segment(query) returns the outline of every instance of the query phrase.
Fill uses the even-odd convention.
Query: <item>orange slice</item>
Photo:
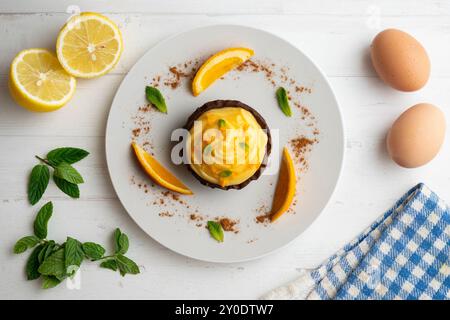
[[[158,184],[170,190],[183,194],[191,195],[194,193],[181,182],[171,173],[165,168],[155,159],[149,154],[139,146],[133,142],[132,147],[140,164],[151,178]]]
[[[255,52],[251,49],[241,47],[239,48],[229,48],[221,51],[215,54],[204,63],[197,72],[193,81],[192,86],[193,95],[197,96],[219,78],[231,70],[237,67],[249,59]]]
[[[295,192],[296,186],[296,175],[294,165],[288,149],[285,147],[283,150],[283,155],[277,184],[272,205],[271,211],[270,218],[272,222],[276,220],[288,210],[293,200]]]

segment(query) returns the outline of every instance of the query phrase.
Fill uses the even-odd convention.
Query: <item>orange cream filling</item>
[[[200,177],[209,182],[223,186],[237,185],[245,181],[252,176],[258,170],[261,165],[265,155],[268,138],[267,134],[261,127],[252,114],[248,111],[242,108],[236,107],[228,107],[224,108],[213,109],[205,112],[197,119],[190,131],[188,142],[190,153],[191,167]]]

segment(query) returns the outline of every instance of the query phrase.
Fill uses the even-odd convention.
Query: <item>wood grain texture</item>
[[[425,167],[413,170],[401,169],[388,159],[384,145],[386,132],[393,120],[408,107],[419,102],[431,102],[441,107],[449,120],[450,82],[450,3],[446,1],[378,1],[376,6],[370,1],[349,0],[333,1],[257,0],[173,1],[137,0],[131,5],[126,1],[54,1],[50,0],[17,1],[5,0],[0,2],[0,37],[3,43],[0,58],[0,212],[0,298],[8,299],[21,298],[29,299],[168,298],[203,299],[256,298],[270,289],[294,278],[300,268],[315,266],[357,234],[391,205],[400,196],[418,182],[424,182],[446,200],[450,201],[450,175],[448,171],[450,148],[447,138],[438,157]],[[225,265],[205,263],[182,257],[164,248],[143,233],[122,208],[111,185],[105,162],[104,137],[107,116],[114,94],[127,71],[145,51],[158,42],[173,34],[187,29],[217,23],[243,24],[270,31],[290,41],[314,59],[329,78],[339,100],[344,116],[347,137],[345,169],[337,191],[327,208],[311,227],[288,247],[266,258],[246,263]],[[67,234],[83,240],[110,243],[112,230],[118,226],[130,236],[130,255],[142,268],[142,275],[122,278],[117,274],[100,269],[94,264],[88,263],[82,267],[82,285],[80,290],[69,290],[64,286],[46,291],[40,290],[38,284],[26,281],[22,271],[26,256],[12,255],[12,246],[18,238],[30,232],[32,219],[37,209],[29,206],[26,200],[26,182],[29,171],[35,162],[33,156],[63,145],[83,147],[92,154],[76,166],[87,180],[81,187],[81,199],[71,200],[51,185],[43,199],[55,201],[55,213],[50,223],[50,236],[62,241]],[[99,79],[79,82],[74,99],[62,110],[49,114],[29,113],[13,103],[7,90],[7,76],[11,59],[22,49],[33,47],[53,48],[59,28],[69,16],[68,7],[75,4],[83,11],[102,11],[119,23],[124,36],[125,48],[121,61],[112,73]],[[386,27],[398,27],[415,35],[426,46],[432,62],[432,76],[426,87],[419,92],[406,94],[394,91],[383,84],[375,75],[368,58],[368,47],[375,33]],[[210,290],[213,282],[218,290]]]

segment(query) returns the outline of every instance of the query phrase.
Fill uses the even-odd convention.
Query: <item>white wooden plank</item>
[[[185,16],[158,16],[138,14],[111,14],[110,17],[119,24],[123,33],[124,43],[124,53],[112,74],[124,74],[152,46],[171,35],[196,27],[212,24],[244,24],[272,32],[288,40],[314,59],[329,76],[375,76],[374,71],[370,65],[369,48],[372,39],[379,30],[375,28],[362,16],[315,16],[309,17],[291,16],[230,16],[216,17],[189,15]],[[53,49],[59,29],[67,18],[67,14],[37,14],[33,15],[13,15],[2,18],[8,23],[0,24],[0,38],[9,45],[3,48],[0,58],[0,75],[6,75],[9,69],[9,64],[17,53],[25,48],[42,47]],[[405,30],[416,36],[427,49],[431,59],[433,76],[450,76],[450,66],[447,53],[450,48],[450,19],[446,17],[403,17],[386,17],[380,20],[380,28],[395,27]],[[25,30],[19,33],[14,31],[19,29]]]
[[[164,1],[152,0],[135,0],[131,1],[111,0],[80,0],[76,1],[70,0],[61,0],[57,1],[47,0],[21,0],[17,1],[0,1],[0,13],[34,13],[38,12],[55,13],[63,13],[77,11],[93,11],[115,13],[146,13],[172,15],[177,14],[202,14],[215,15],[238,14],[298,14],[309,15],[313,14],[338,15],[372,15],[376,14],[401,16],[420,15],[441,15],[450,13],[450,5],[448,1],[444,0],[423,1],[419,0],[399,0],[395,1],[385,0],[373,1],[347,0],[265,0],[217,0],[213,1],[207,0],[168,0]]]

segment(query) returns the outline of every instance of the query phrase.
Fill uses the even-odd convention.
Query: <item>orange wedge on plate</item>
[[[239,48],[229,48],[221,51],[215,54],[204,63],[197,72],[193,81],[192,86],[193,95],[197,96],[219,78],[231,70],[237,67],[249,59],[255,52],[251,49],[241,47]]]
[[[149,154],[139,146],[133,142],[132,147],[140,164],[147,173],[155,182],[161,186],[166,188],[172,191],[192,196],[193,192],[181,182],[171,173],[165,168],[155,159]]]
[[[282,161],[280,165],[280,170],[271,210],[270,218],[272,222],[276,220],[288,210],[293,200],[295,192],[296,186],[296,175],[294,166],[293,161],[287,148],[285,147],[283,151]]]

